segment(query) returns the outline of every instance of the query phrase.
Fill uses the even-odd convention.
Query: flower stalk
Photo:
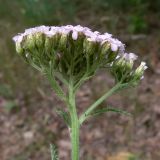
[[[81,125],[82,125],[82,124],[90,115],[96,108],[97,107],[105,100],[113,94],[117,92],[123,85],[124,84],[118,83],[112,88],[112,89],[107,92],[101,97],[96,101],[89,107],[88,108],[80,117],[80,120],[79,121]]]
[[[72,152],[71,154],[72,160],[79,160],[79,129],[80,129],[78,116],[76,108],[75,98],[75,94],[73,85],[72,80],[69,86],[69,90],[68,103],[69,109],[71,120],[71,127],[70,132],[72,133],[70,133],[72,148]]]

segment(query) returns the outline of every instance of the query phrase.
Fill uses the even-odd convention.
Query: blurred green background
[[[160,0],[73,0],[0,0],[0,123],[2,126],[0,129],[0,135],[4,137],[0,142],[0,160],[34,160],[49,159],[47,148],[48,143],[51,141],[58,143],[57,140],[63,138],[63,133],[60,137],[56,137],[57,132],[63,130],[64,126],[59,126],[55,132],[56,125],[52,126],[58,118],[54,115],[53,107],[61,104],[54,96],[50,88],[48,83],[42,75],[23,62],[21,58],[16,54],[13,42],[12,37],[18,33],[23,32],[25,28],[41,25],[63,25],[70,24],[74,25],[79,24],[99,31],[112,33],[126,44],[128,50],[135,52],[142,58],[140,59],[147,61],[149,68],[147,72],[145,81],[142,85],[142,87],[138,89],[138,93],[134,90],[129,102],[124,103],[130,104],[134,102],[134,107],[130,110],[135,114],[134,124],[140,117],[140,122],[142,122],[142,126],[147,125],[152,126],[152,121],[159,122],[158,111],[154,107],[160,105],[158,99],[158,95],[160,67],[159,63],[160,57],[159,39],[160,31],[160,9]],[[152,139],[148,142],[149,148],[145,147],[145,143],[140,147],[133,146],[133,151],[143,159],[160,160],[160,146],[155,146],[154,143],[158,139]],[[23,137],[26,132],[32,135],[29,131],[36,130],[34,135],[38,141],[23,145]],[[149,128],[149,137],[158,137],[160,141],[160,134],[159,126]],[[122,150],[132,151],[132,146],[128,146],[124,147],[127,140],[122,141],[123,145]],[[34,122],[41,127],[47,128],[51,127],[51,129],[35,129]],[[110,150],[105,154],[118,152],[120,149]],[[95,84],[99,89],[104,87],[101,83]],[[84,156],[89,154],[88,159],[92,156],[84,149]],[[135,132],[133,125],[131,131],[126,131],[131,137],[130,132]],[[13,130],[6,127],[7,123],[14,128]],[[86,89],[82,90],[80,95],[85,95]],[[95,159],[100,160],[101,151]],[[143,125],[142,116],[147,117]],[[146,129],[141,135],[145,139]],[[17,138],[16,142],[11,141],[17,136],[22,138]],[[153,117],[148,116],[151,111],[153,113]],[[17,149],[13,149],[11,145],[16,145]],[[142,147],[144,151],[136,151]],[[141,92],[142,100],[138,97]],[[92,91],[96,89],[90,85]],[[98,97],[97,92],[96,92],[94,97]],[[41,133],[40,137],[35,134]],[[148,108],[154,108],[153,110],[148,110]],[[116,128],[114,128],[113,132],[116,132]],[[115,158],[114,160],[124,160]],[[146,108],[145,104],[150,105]],[[53,116],[57,118],[52,120]],[[108,143],[110,144],[114,146],[112,142]],[[25,126],[29,127],[26,130]],[[20,146],[18,141],[21,141]],[[153,154],[152,150],[156,151]],[[150,101],[152,98],[152,105]],[[42,111],[37,111],[41,109],[42,107]],[[155,132],[151,133],[153,129]],[[45,115],[42,114],[46,111]],[[124,123],[122,119],[122,124]]]

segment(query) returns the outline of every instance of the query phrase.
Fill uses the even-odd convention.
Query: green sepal
[[[64,111],[61,109],[57,109],[56,112],[64,121],[70,129],[71,126],[71,119],[69,113]]]
[[[50,144],[50,148],[51,156],[51,160],[59,160],[58,153],[56,146],[52,144]]]

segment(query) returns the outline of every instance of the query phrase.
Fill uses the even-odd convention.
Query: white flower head
[[[124,56],[125,60],[132,62],[136,60],[138,57],[138,56],[133,53],[124,53],[123,58]]]
[[[82,60],[77,61],[76,68],[74,74],[78,75],[83,70],[84,72],[86,68],[86,64],[95,63],[99,63],[95,69],[96,71],[100,65],[102,67],[110,66],[111,71],[113,69],[117,77],[118,81],[124,80],[124,82],[128,82],[132,79],[137,79],[134,81],[138,81],[143,78],[144,71],[147,69],[146,62],[141,62],[140,66],[135,70],[133,70],[134,65],[134,61],[139,57],[133,53],[125,53],[125,45],[120,41],[112,36],[112,34],[106,33],[102,34],[97,31],[93,31],[89,28],[80,25],[72,26],[74,25],[58,26],[46,26],[42,25],[34,28],[26,29],[24,33],[19,34],[12,38],[15,43],[17,52],[28,62],[28,60],[34,64],[40,66],[46,67],[53,60],[53,56],[55,56],[56,64],[61,64],[54,67],[59,71],[62,71],[68,74],[70,74],[69,68],[71,63],[69,61],[76,56]],[[66,60],[67,54],[71,57]],[[63,54],[58,59],[59,53]],[[79,43],[71,43],[76,40]],[[94,62],[86,62],[87,60],[91,60]],[[67,66],[62,62],[67,62],[68,64]],[[77,45],[75,46],[70,50],[72,47],[72,45]],[[38,51],[39,54],[33,54]],[[120,77],[124,75],[128,77]],[[91,68],[95,65],[90,65]],[[40,59],[41,60],[36,61],[34,60]],[[76,50],[78,46],[78,51]],[[92,56],[91,58],[88,56]]]

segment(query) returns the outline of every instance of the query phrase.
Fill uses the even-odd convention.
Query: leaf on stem
[[[64,111],[60,109],[57,109],[56,112],[60,117],[64,120],[68,127],[71,127],[71,121],[69,113]]]
[[[121,109],[118,109],[110,106],[108,107],[107,107],[99,109],[94,110],[91,114],[87,115],[90,116],[97,116],[103,114],[101,113],[111,112],[118,113],[124,115],[131,116],[131,113],[128,112]]]
[[[51,160],[59,160],[58,153],[56,146],[52,144],[50,144],[51,158]]]
[[[62,89],[59,85],[55,79],[54,75],[53,75],[52,71],[46,70],[45,72],[48,79],[51,85],[58,97],[59,97],[63,100],[65,100],[65,95]]]

